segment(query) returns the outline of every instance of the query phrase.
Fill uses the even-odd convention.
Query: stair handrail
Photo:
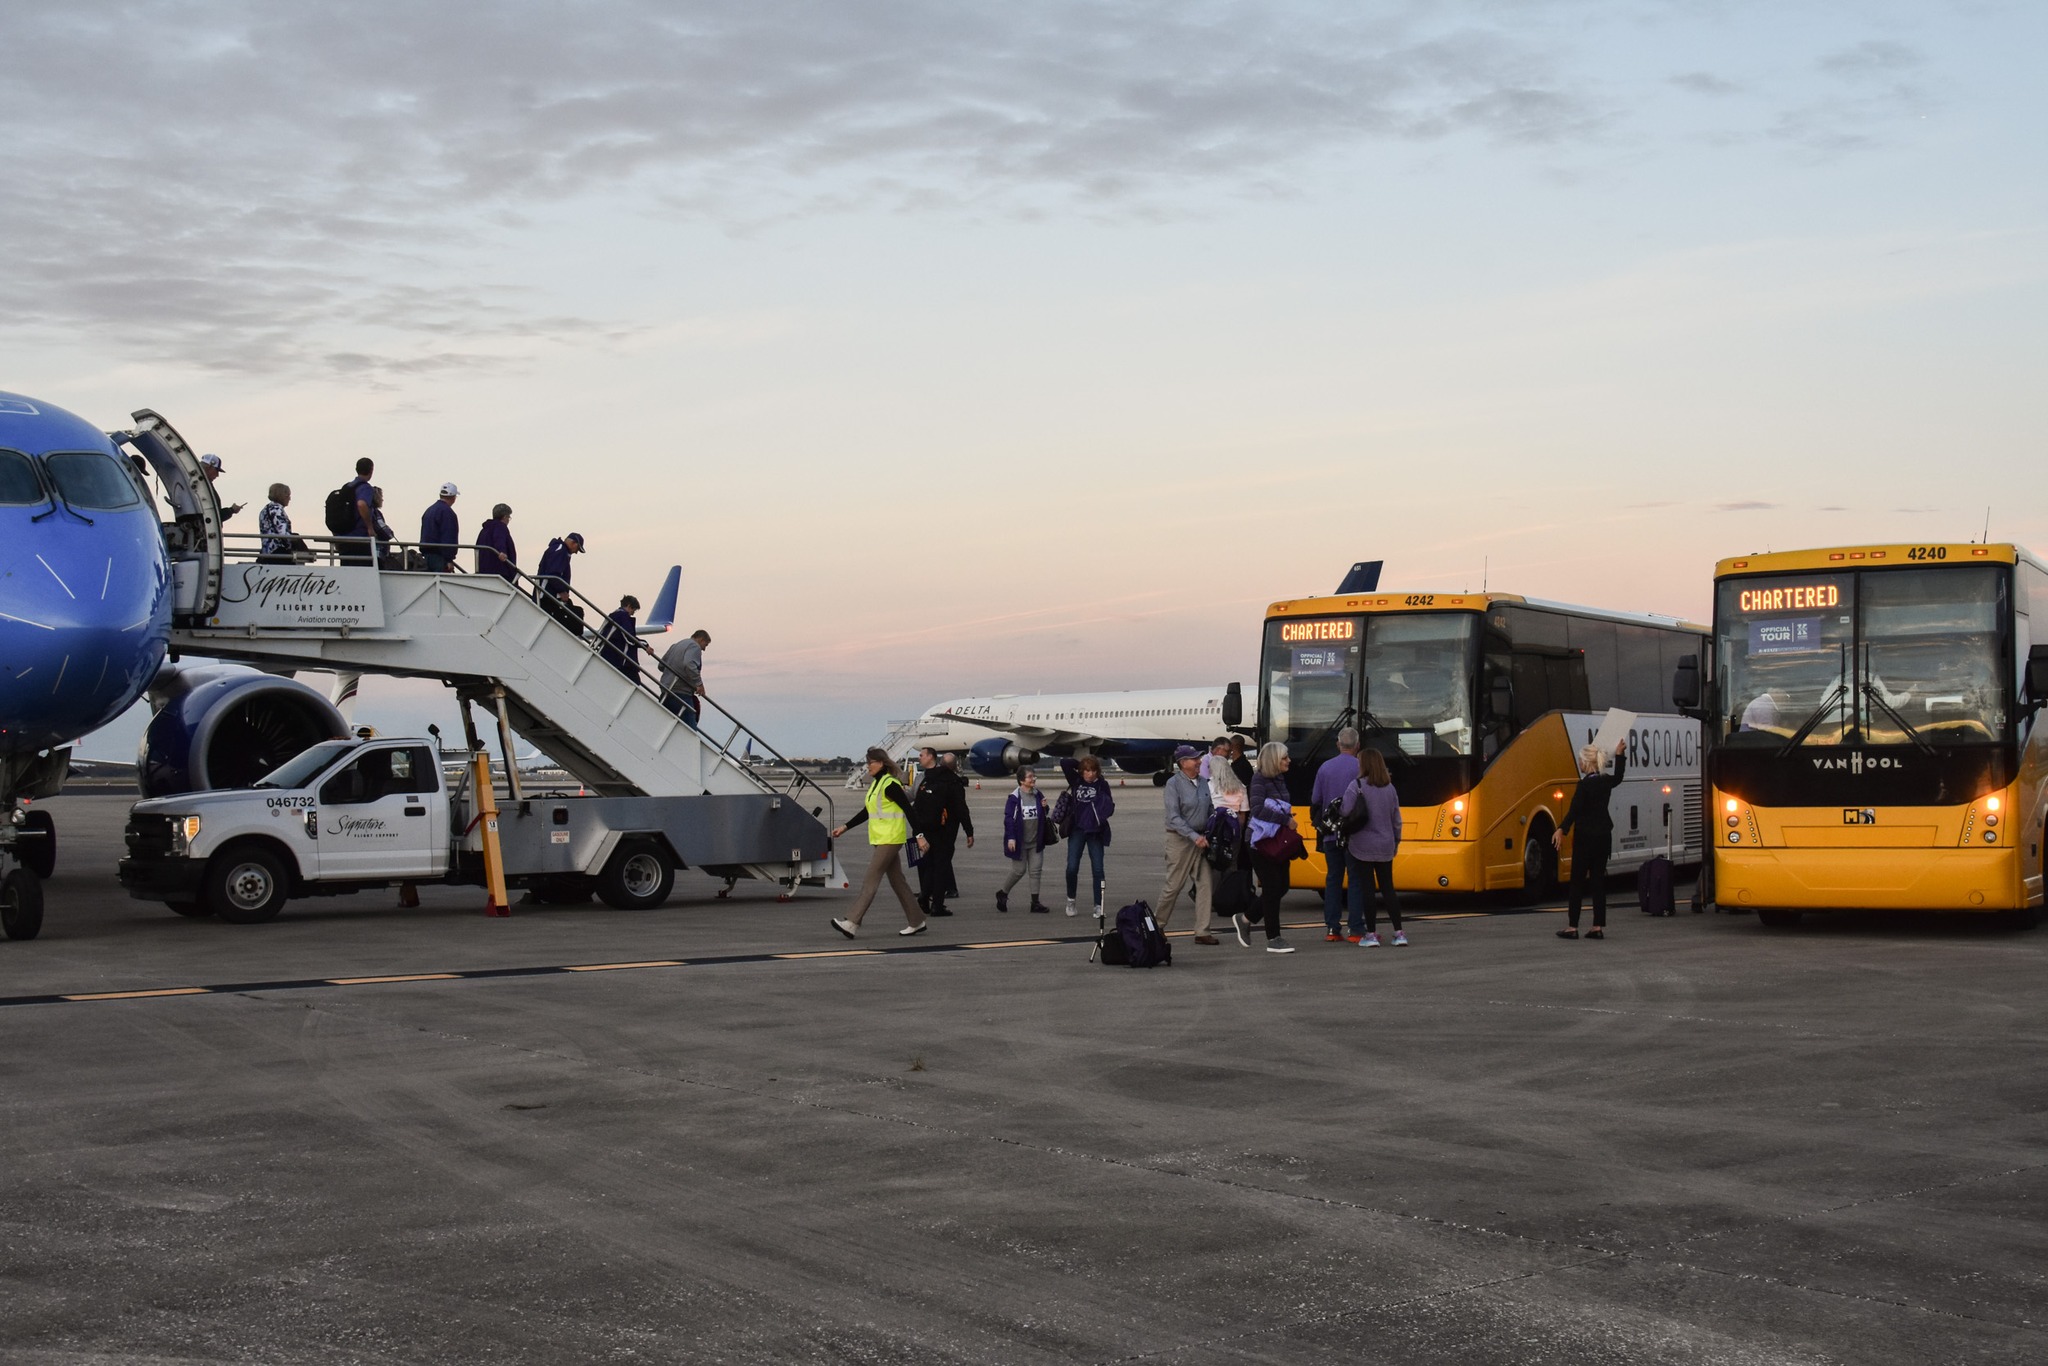
[[[836,827],[836,806],[829,792],[724,706],[705,695],[694,695],[701,723],[692,727],[706,747],[754,786],[773,795],[793,797],[807,787],[824,803],[823,811],[813,808],[813,816],[823,815],[828,829]],[[593,653],[602,655],[607,644],[609,615],[570,583],[557,589],[541,585],[541,577],[512,564],[510,583],[529,585],[531,597],[547,617],[567,631],[572,620],[548,609],[547,598],[568,606],[580,604],[596,614],[599,625],[593,625],[584,617],[575,617],[577,637]],[[627,653],[628,669],[605,659],[605,666],[615,668],[685,725],[680,707],[684,695],[663,685],[658,670],[651,674],[641,667],[640,654],[655,652],[636,635]],[[339,563],[343,554],[359,554],[365,537],[305,536],[293,532],[294,539],[305,545],[309,560],[292,559],[289,563]],[[788,788],[778,789],[733,754],[733,745],[743,738],[792,773]],[[260,543],[271,538],[260,532],[223,532],[223,557],[233,562],[265,562]],[[724,742],[717,741],[701,724],[707,707],[733,725]],[[422,550],[427,545],[446,545],[394,539],[376,541],[378,558],[392,550]],[[429,574],[433,572],[372,565],[382,573]],[[500,570],[473,570],[478,577],[507,578]],[[476,552],[481,547],[457,545],[456,550]]]

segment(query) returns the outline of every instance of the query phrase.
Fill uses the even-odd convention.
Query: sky
[[[526,3],[462,6],[72,0],[9,7],[0,165],[0,382],[116,428],[148,406],[224,461],[232,499],[290,482],[301,527],[368,453],[402,536],[445,478],[459,482],[466,538],[494,501],[510,503],[523,561],[571,529],[589,538],[576,584],[597,599],[652,592],[669,563],[683,565],[682,629],[709,629],[707,687],[788,753],[850,753],[939,699],[983,692],[1192,685],[1251,678],[1264,605],[1333,589],[1353,560],[1384,558],[1391,588],[1491,588],[1623,609],[1704,616],[1714,560],[1752,550],[1879,540],[2048,540],[2041,500],[2048,283],[2048,7],[2026,3],[1491,0],[1391,3]],[[433,685],[367,682],[361,715],[390,729],[453,715]],[[110,755],[132,747],[133,719],[97,742]]]

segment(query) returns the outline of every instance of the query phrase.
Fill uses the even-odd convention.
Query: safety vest
[[[871,845],[902,845],[908,842],[910,835],[908,816],[900,805],[884,799],[883,794],[886,787],[897,780],[885,773],[872,783],[866,796],[865,807],[868,817],[869,838]]]

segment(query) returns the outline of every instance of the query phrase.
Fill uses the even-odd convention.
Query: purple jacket
[[[1072,829],[1075,836],[1094,833],[1107,834],[1115,803],[1108,783],[1100,778],[1093,782],[1083,782],[1078,760],[1064,757],[1059,763],[1073,795],[1075,812]]]
[[[516,548],[507,523],[492,517],[479,530],[476,540],[478,573],[498,574],[509,582],[515,581]]]
[[[1025,855],[1023,809],[1021,789],[1015,789],[1006,799],[1003,820],[1005,857],[1019,861]],[[1046,847],[1051,830],[1052,803],[1041,789],[1032,795],[1039,808],[1036,849],[1042,850]]]
[[[1401,837],[1401,813],[1398,795],[1392,784],[1377,788],[1362,780],[1353,783],[1345,792],[1342,810],[1348,815],[1363,801],[1369,813],[1366,825],[1349,836],[1347,848],[1352,857],[1365,862],[1391,862],[1396,856]]]

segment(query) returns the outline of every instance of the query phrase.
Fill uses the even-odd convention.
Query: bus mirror
[[[2026,684],[2029,700],[2032,706],[2037,709],[2048,705],[2048,645],[2033,645],[2030,650],[2026,666]]]
[[[1683,655],[1678,660],[1672,682],[1672,695],[1675,706],[1683,713],[1695,710],[1700,706],[1701,696],[1699,659],[1698,655]]]
[[[1226,688],[1221,707],[1221,719],[1225,729],[1231,729],[1240,725],[1242,720],[1242,697],[1240,684],[1232,681]]]

